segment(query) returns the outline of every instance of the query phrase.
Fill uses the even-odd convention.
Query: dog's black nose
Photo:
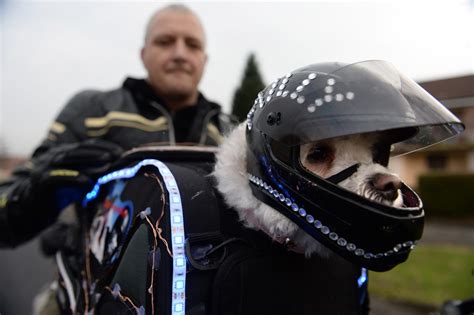
[[[372,179],[370,183],[373,187],[379,193],[386,199],[391,201],[395,200],[398,196],[398,190],[402,187],[402,183],[399,177],[395,175],[391,174],[376,174]]]

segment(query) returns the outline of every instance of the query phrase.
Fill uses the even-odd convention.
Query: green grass
[[[420,244],[411,254],[407,261],[390,271],[383,273],[371,272],[369,276],[369,290],[370,294],[385,298],[425,305],[439,306],[448,299],[465,299],[474,297],[474,248],[467,247],[440,245],[426,245]]]

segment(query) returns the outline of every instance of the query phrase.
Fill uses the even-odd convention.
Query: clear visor
[[[289,91],[288,96],[272,97],[271,101],[256,113],[257,127],[273,139],[290,146],[297,145],[348,135],[408,128],[418,132],[410,133],[410,138],[395,139],[394,143],[404,140],[397,145],[392,155],[405,154],[453,137],[463,131],[464,127],[460,120],[415,82],[397,71],[391,64],[384,61],[366,61],[345,66],[331,73],[322,73],[315,71],[317,67],[309,66],[294,73],[285,87]],[[277,128],[266,123],[266,118],[272,112],[280,112],[281,122]],[[316,77],[308,82],[307,77]],[[266,89],[264,97],[270,92]]]

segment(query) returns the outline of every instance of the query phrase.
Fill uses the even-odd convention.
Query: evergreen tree
[[[262,79],[255,59],[255,55],[252,53],[248,58],[242,81],[240,86],[235,92],[232,105],[232,114],[236,116],[239,121],[244,121],[248,112],[253,105],[258,93],[259,92],[264,89],[265,85]]]

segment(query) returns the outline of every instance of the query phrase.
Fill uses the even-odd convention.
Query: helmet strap
[[[336,174],[325,179],[326,180],[334,184],[337,184],[353,175],[358,169],[360,165],[359,163],[357,164],[355,164],[343,170]]]

